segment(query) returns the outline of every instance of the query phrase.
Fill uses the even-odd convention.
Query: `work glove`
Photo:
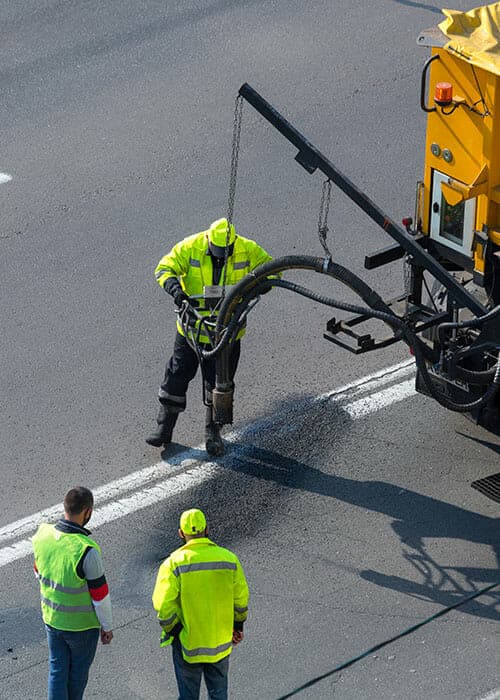
[[[187,294],[181,289],[177,290],[173,296],[173,298],[174,302],[177,307],[181,308],[184,302],[188,302],[189,304],[189,298]]]
[[[187,294],[180,288],[173,296],[174,302],[177,307],[181,310],[181,314],[187,314],[187,318],[191,320],[196,320],[196,313],[193,308],[191,304],[190,300]],[[187,302],[187,305],[184,303]]]
[[[178,279],[172,277],[167,279],[164,285],[164,289],[167,294],[171,295],[173,299],[176,306],[181,307],[184,301],[189,301],[187,294],[183,291]]]
[[[272,282],[270,279],[266,279],[264,283],[261,283],[261,287],[259,289],[259,295],[263,295],[268,293],[273,287]]]

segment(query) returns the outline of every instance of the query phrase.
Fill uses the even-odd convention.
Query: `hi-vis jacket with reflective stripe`
[[[155,271],[155,276],[159,284],[163,287],[168,278],[174,277],[178,279],[182,288],[188,296],[203,295],[204,287],[213,285],[213,271],[212,260],[208,248],[208,231],[203,231],[186,238],[175,245],[170,252],[161,259]],[[270,255],[254,241],[237,235],[234,242],[233,254],[228,258],[225,281],[227,286],[236,284],[247,274],[260,265],[272,259]],[[202,308],[197,309],[201,316],[209,315],[210,311]],[[198,339],[202,342],[208,342],[208,337],[201,333]],[[225,274],[223,269],[220,278],[219,285],[223,284]],[[237,339],[241,337],[245,332],[243,328],[238,334]],[[178,331],[183,334],[181,326],[177,323]]]
[[[243,569],[236,555],[227,549],[218,546],[208,538],[204,537],[190,540],[170,555],[160,566],[153,595],[153,605],[158,614],[159,621],[163,629],[163,640],[174,641],[170,634],[182,624],[179,635],[183,656],[187,662],[216,662],[231,653],[233,629],[241,629],[247,617],[249,592]]]
[[[43,523],[32,539],[36,567],[40,584],[42,616],[45,623],[57,629],[69,631],[81,631],[101,627],[93,607],[86,580],[79,577],[77,573],[77,566],[87,547],[94,547],[100,552],[99,546],[86,535],[78,533],[65,533],[58,530],[52,525]]]

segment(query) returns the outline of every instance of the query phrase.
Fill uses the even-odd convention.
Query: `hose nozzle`
[[[215,388],[212,393],[213,409],[213,420],[221,426],[227,424],[232,424],[233,420],[233,405],[234,387],[231,383],[231,386],[226,386],[222,385]]]

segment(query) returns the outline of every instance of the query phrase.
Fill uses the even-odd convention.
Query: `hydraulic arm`
[[[500,306],[488,308],[487,298],[479,295],[451,270],[451,266],[427,249],[429,239],[417,229],[401,228],[351,181],[288,121],[247,83],[240,87],[237,108],[241,116],[241,99],[246,100],[298,150],[295,159],[310,175],[319,170],[392,237],[396,245],[365,259],[365,266],[371,268],[404,257],[411,270],[410,286],[397,301],[385,301],[358,276],[328,257],[286,256],[265,264],[246,277],[225,296],[219,309],[211,350],[201,352],[205,357],[217,355],[216,387],[213,394],[215,420],[221,425],[232,422],[233,390],[228,371],[227,346],[235,338],[249,311],[258,301],[260,294],[272,287],[280,287],[335,308],[355,314],[346,321],[331,320],[323,337],[354,352],[366,352],[399,341],[405,342],[415,354],[417,366],[417,389],[431,396],[447,409],[472,414],[478,419],[487,409],[490,421],[498,422],[499,406],[494,402],[500,382],[498,350],[500,343]],[[308,270],[334,278],[355,291],[364,305],[358,306],[318,294],[281,278],[282,272],[294,269]],[[371,318],[381,320],[390,330],[389,338],[378,342],[368,334],[357,334],[353,328]],[[438,306],[422,299],[424,272],[432,277],[441,290],[445,302]],[[341,333],[357,340],[357,347],[353,348],[337,338]]]

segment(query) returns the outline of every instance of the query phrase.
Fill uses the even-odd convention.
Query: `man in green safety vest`
[[[248,613],[248,587],[242,567],[236,555],[230,551],[217,545],[209,539],[205,515],[198,509],[189,509],[180,516],[179,535],[185,544],[173,552],[160,566],[152,598],[162,630],[161,646],[172,645],[173,662],[179,692],[180,700],[195,700],[199,697],[202,675],[205,680],[209,698],[227,700],[229,656],[233,646],[243,640],[243,625]]]
[[[99,635],[103,644],[109,644],[113,638],[111,605],[108,587],[104,573],[99,546],[89,537],[90,533],[85,527],[91,517],[93,508],[93,493],[85,487],[77,487],[69,490],[64,499],[64,518],[59,520],[56,525],[42,523],[32,539],[35,572],[40,585],[42,615],[46,628],[49,652],[48,700],[81,700],[88,681],[89,670],[95,655]]]
[[[195,305],[198,316],[216,318],[217,311],[212,310],[224,287],[234,285],[255,268],[273,258],[254,241],[236,234],[234,225],[228,225],[227,219],[223,218],[212,223],[208,229],[190,236],[176,244],[169,253],[161,259],[155,271],[156,280],[164,290],[173,297],[175,305],[180,308],[185,304]],[[146,442],[157,447],[169,445],[179,413],[186,409],[186,393],[189,383],[195,376],[199,363],[197,354],[186,338],[182,324],[178,321],[173,353],[166,367],[164,380],[159,389],[160,410],[157,419],[157,428],[146,438]],[[207,452],[216,456],[224,453],[224,448],[218,425],[213,421],[211,393],[215,385],[215,359],[204,360],[202,366],[207,394],[207,405],[205,437]],[[240,353],[240,339],[246,330],[242,329],[230,345],[229,366],[231,382],[234,378]],[[208,348],[209,339],[206,328],[201,321],[192,319],[189,331],[197,343]]]

